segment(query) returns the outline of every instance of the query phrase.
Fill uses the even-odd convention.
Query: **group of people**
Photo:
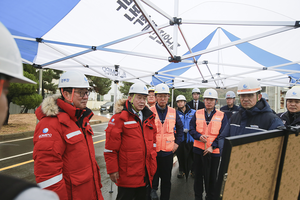
[[[256,79],[248,77],[240,81],[237,92],[240,100],[240,107],[234,106],[235,95],[233,91],[226,94],[227,105],[219,110],[215,107],[218,100],[218,92],[213,89],[208,89],[203,93],[204,103],[199,100],[200,90],[196,88],[192,90],[193,100],[187,103],[185,96],[179,95],[176,99],[178,110],[168,106],[170,95],[168,86],[162,83],[153,88],[148,89],[144,83],[135,83],[130,87],[128,99],[119,100],[115,108],[115,114],[111,118],[106,129],[106,138],[104,154],[107,171],[111,179],[118,187],[117,200],[158,200],[157,192],[160,180],[160,200],[170,200],[171,176],[174,152],[178,155],[179,167],[179,178],[189,175],[184,173],[190,170],[194,179],[195,200],[202,199],[205,189],[206,199],[213,199],[217,196],[214,191],[220,159],[223,150],[225,137],[258,132],[264,130],[271,130],[284,125],[300,125],[300,87],[295,86],[286,93],[286,98],[287,111],[276,116],[262,95],[259,83]],[[10,176],[0,175],[0,198],[22,200],[30,199],[61,200],[74,200],[79,199],[102,200],[100,171],[95,156],[95,152],[92,138],[93,134],[89,121],[93,115],[92,111],[86,106],[89,94],[89,83],[84,74],[74,71],[68,71],[61,76],[58,87],[60,91],[59,95],[47,97],[36,111],[36,115],[39,121],[34,134],[34,149],[33,154],[35,175],[37,184],[33,184]],[[1,106],[0,119],[0,129],[6,117],[8,107],[7,100],[8,87],[11,82],[37,84],[24,76],[20,53],[14,40],[6,28],[0,22],[0,44],[7,49],[0,49],[0,102]],[[188,155],[192,162],[185,166],[186,160],[179,154],[184,144],[194,151]]]
[[[185,96],[181,95],[176,96],[177,110],[167,105],[170,96],[168,86],[162,83],[146,91],[146,86],[141,83],[136,83],[131,86],[128,99],[120,101],[116,110],[117,114],[112,117],[106,130],[106,137],[105,156],[107,171],[111,178],[118,186],[118,193],[117,200],[126,199],[169,200],[171,188],[171,175],[174,154],[178,156],[179,168],[178,179],[190,175],[186,172],[191,171],[191,175],[194,179],[194,192],[196,200],[212,200],[218,198],[215,190],[219,165],[223,150],[225,137],[240,135],[275,129],[285,125],[296,125],[300,123],[300,87],[294,87],[286,93],[287,112],[276,115],[270,107],[266,99],[262,97],[260,84],[256,79],[248,77],[239,81],[237,93],[240,101],[240,106],[234,105],[236,94],[232,91],[226,92],[226,99],[227,105],[218,110],[216,106],[218,99],[218,92],[213,89],[207,89],[203,95],[204,102],[199,101],[200,90],[196,87],[192,91],[193,101],[187,102]],[[157,194],[159,179],[161,179],[160,199]],[[185,155],[181,152],[184,148],[193,149]],[[139,180],[138,184],[132,180]]]

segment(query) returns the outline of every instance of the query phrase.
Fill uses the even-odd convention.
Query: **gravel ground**
[[[1,130],[0,131],[0,135],[16,133],[28,132],[29,131],[34,131],[37,121],[35,114],[12,114],[11,116],[10,114],[8,125],[2,126]],[[94,115],[92,119],[93,120],[101,120],[102,122],[106,122],[110,120],[106,117]]]

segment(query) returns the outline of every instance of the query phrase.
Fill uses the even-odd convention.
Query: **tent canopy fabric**
[[[257,78],[263,86],[291,86],[298,83],[300,76],[300,42],[299,38],[300,32],[300,14],[297,9],[300,5],[300,0],[291,0],[270,2],[257,0],[246,0],[241,3],[239,0],[226,1],[194,0],[119,0],[105,1],[87,0],[43,1],[1,0],[0,5],[0,20],[9,30],[15,38],[21,53],[24,62],[40,68],[51,68],[65,71],[72,70],[78,70],[88,75],[104,77],[114,80],[134,82],[141,81],[149,85],[156,85],[163,82],[174,88],[208,87],[219,88],[235,87],[243,77],[251,76]]]

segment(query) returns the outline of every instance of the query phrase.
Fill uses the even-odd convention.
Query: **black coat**
[[[204,103],[199,100],[198,101],[198,110],[204,108],[205,108],[205,107]],[[186,104],[190,106],[190,108],[197,110],[194,108],[194,100],[192,100]]]

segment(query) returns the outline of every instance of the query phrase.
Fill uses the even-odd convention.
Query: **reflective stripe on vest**
[[[155,124],[157,129],[156,144],[156,151],[158,152],[162,150],[162,151],[169,152],[173,150],[174,146],[175,137],[174,136],[174,131],[176,120],[176,111],[174,108],[168,107],[168,111],[165,118],[164,124],[162,124],[158,115],[156,108],[156,106],[152,106],[150,109],[155,115]]]
[[[47,180],[36,184],[38,185],[38,186],[43,189],[53,185],[61,181],[63,177],[63,176],[64,175],[60,174]]]
[[[208,125],[206,124],[205,113],[205,109],[200,109],[202,110],[197,110],[196,115],[196,131],[203,135],[209,136],[207,139],[206,148],[210,147],[219,134],[220,129],[221,129],[223,117],[224,117],[224,113],[222,111],[216,110],[216,112],[213,116],[209,124]],[[203,150],[205,150],[205,145],[204,143],[197,140],[194,141],[194,146]],[[215,148],[217,149],[213,150],[213,153],[218,154],[220,153],[219,148]]]

